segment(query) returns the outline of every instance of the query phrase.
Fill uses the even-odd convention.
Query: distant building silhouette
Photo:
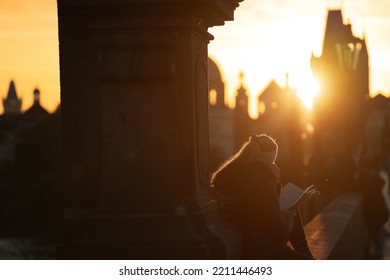
[[[35,88],[33,92],[34,97],[34,101],[32,106],[27,110],[24,112],[23,116],[24,120],[30,122],[34,122],[38,121],[43,118],[47,117],[49,115],[48,111],[41,106],[40,101],[40,92],[38,88]]]
[[[21,113],[21,109],[22,101],[21,97],[20,100],[17,95],[15,84],[13,80],[11,80],[6,98],[3,99],[4,114],[7,115],[16,115]]]
[[[243,81],[244,77],[244,73],[240,72],[240,83],[235,96],[236,104],[233,109],[229,108],[225,102],[225,87],[221,72],[216,63],[210,58],[208,59],[209,79],[209,132],[210,166],[211,170],[215,170],[220,164],[234,154],[254,131],[255,123],[250,117],[248,112],[249,108],[248,94]]]
[[[281,168],[282,172],[282,180],[288,181],[292,181],[298,184],[302,183],[303,159],[303,152],[301,135],[304,129],[304,124],[302,118],[302,105],[300,99],[297,97],[295,89],[290,88],[288,73],[286,73],[286,80],[284,88],[280,87],[273,79],[259,95],[258,100],[259,116],[255,124],[256,133],[266,133],[275,138],[278,143],[280,150],[278,157],[278,164]]]
[[[383,164],[390,159],[390,99],[380,94],[370,98],[369,79],[369,55],[365,36],[358,38],[352,32],[352,27],[350,23],[344,24],[341,10],[328,10],[322,53],[320,57],[311,56],[311,66],[314,74],[320,83],[320,92],[314,103],[313,110],[313,118],[315,145],[315,151],[309,167],[313,176],[313,181],[318,184],[324,183],[339,188],[345,188],[354,183],[354,174],[361,164],[363,158],[370,158]]]
[[[271,130],[267,133],[276,133],[276,130],[280,130],[282,124],[281,122],[285,121],[289,114],[298,109],[299,110],[302,104],[296,94],[296,90],[289,87],[288,75],[286,72],[286,84],[284,88],[280,87],[273,79],[258,96],[259,120],[262,123],[258,124],[265,127],[267,130]]]
[[[210,162],[210,167],[213,172],[218,166],[220,164],[234,153],[235,149],[235,138],[234,115],[234,111],[225,104],[225,87],[222,75],[216,63],[210,58],[208,59],[209,85],[209,96],[210,100],[209,113],[209,140]]]
[[[312,69],[315,76],[320,82],[320,92],[314,103],[314,120],[316,143],[318,152],[325,147],[331,146],[335,153],[349,157],[356,153],[363,144],[363,132],[365,119],[367,118],[366,103],[369,96],[369,58],[365,38],[361,39],[353,35],[350,23],[344,24],[341,10],[329,10],[328,12],[323,44],[322,56],[318,57],[312,55],[311,64]]]
[[[249,136],[254,133],[254,124],[252,119],[250,118],[248,110],[249,110],[249,99],[247,91],[244,84],[244,73],[242,70],[239,75],[240,83],[239,87],[236,92],[235,101],[235,110],[234,108],[235,114],[234,113],[235,121],[235,147],[237,151],[245,141],[247,141]]]
[[[210,95],[215,95],[212,97],[210,96],[210,99],[215,99],[215,104],[212,104],[213,107],[222,108],[226,108],[225,99],[225,85],[220,71],[216,63],[210,58],[208,58],[208,63],[209,85],[209,89]]]
[[[32,106],[24,112],[21,111],[22,98],[18,98],[14,81],[11,81],[7,95],[7,97],[3,99],[4,113],[0,117],[0,162],[5,161],[14,161],[14,150],[16,143],[19,139],[21,131],[34,125],[46,117],[50,115],[49,112],[40,105],[40,92],[38,88],[33,91],[34,101]]]

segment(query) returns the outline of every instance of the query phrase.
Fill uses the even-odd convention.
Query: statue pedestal
[[[98,0],[94,1],[58,0],[60,52],[61,101],[65,189],[64,229],[62,242],[57,253],[60,259],[206,259],[226,257],[226,247],[219,237],[212,232],[201,209],[211,201],[208,168],[208,100],[207,45],[212,36],[207,32],[207,28],[233,18],[233,12],[240,1],[224,0],[196,1],[150,0]]]

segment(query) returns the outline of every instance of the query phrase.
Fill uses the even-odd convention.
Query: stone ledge
[[[309,245],[315,257],[321,260],[330,259],[342,260],[361,259],[365,259],[365,255],[368,241],[368,235],[364,219],[363,212],[362,193],[342,193],[337,197],[321,212],[317,215],[305,226],[305,230]]]
[[[224,25],[225,21],[230,21],[234,19],[234,11],[243,0],[57,0],[60,13],[64,9],[71,9],[78,12],[85,11],[90,15],[99,10],[103,9],[103,15],[101,12],[99,16],[112,15],[113,11],[124,11],[128,18],[139,17],[152,16],[149,20],[170,14],[175,14],[176,16],[183,15],[188,18],[198,18],[197,22],[208,27]]]

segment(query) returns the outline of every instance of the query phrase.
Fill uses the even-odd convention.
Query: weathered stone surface
[[[336,198],[322,211],[317,215],[305,226],[305,230],[308,240],[309,245],[315,257],[319,259],[335,259],[340,260],[365,259],[368,239],[368,235],[363,213],[362,195],[359,193],[345,193]]]

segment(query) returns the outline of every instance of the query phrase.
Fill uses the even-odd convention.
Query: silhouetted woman
[[[299,213],[295,211],[280,211],[278,197],[281,187],[279,180],[280,169],[275,165],[278,149],[275,140],[264,134],[252,136],[232,158],[224,163],[212,176],[211,185],[220,193],[221,207],[226,220],[239,228],[242,235],[242,259],[313,259],[306,240]],[[289,240],[294,245],[295,250],[290,249],[287,244]]]

